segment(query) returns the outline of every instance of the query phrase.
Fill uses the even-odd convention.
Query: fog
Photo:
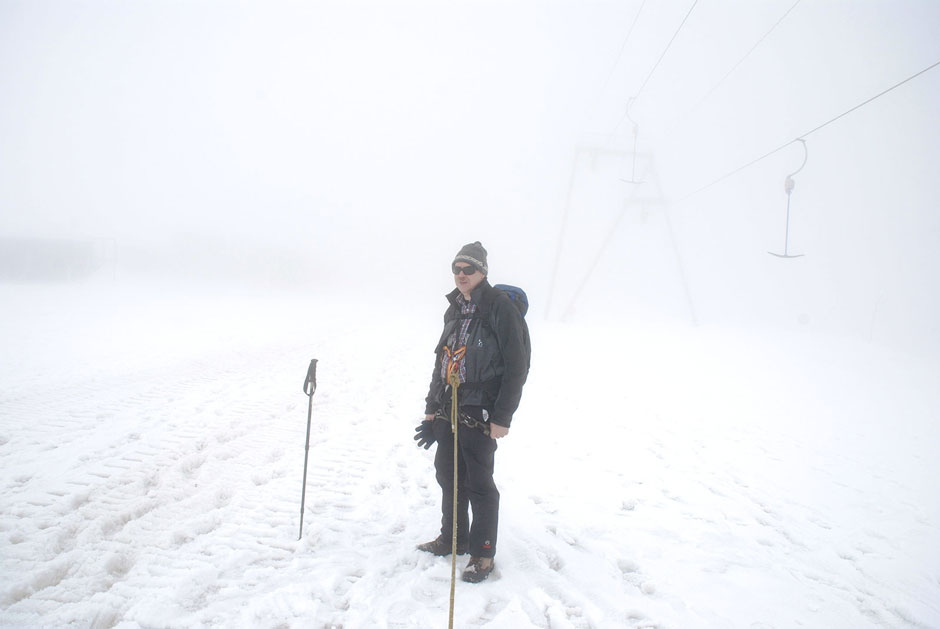
[[[796,2],[3,2],[0,4],[0,243],[9,251],[39,243],[100,242],[100,275],[131,281],[147,275],[331,294],[393,289],[402,299],[446,292],[451,282],[448,265],[460,245],[478,239],[490,250],[491,279],[525,287],[535,316],[554,320],[630,320],[826,332],[936,357],[940,349],[940,67],[820,127],[940,60],[940,3],[929,1]],[[793,177],[787,251],[804,257],[783,259],[787,198],[784,179],[800,168],[805,154],[798,142],[741,167],[803,136],[807,148],[806,165]]]

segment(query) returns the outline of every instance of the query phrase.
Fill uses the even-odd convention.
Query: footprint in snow
[[[135,561],[132,554],[128,552],[115,552],[106,561],[104,566],[106,571],[113,576],[120,578],[126,575],[134,565]]]
[[[506,599],[495,599],[495,598],[488,601],[484,609],[483,620],[491,620],[494,618],[508,606],[510,601]]]
[[[413,618],[414,616],[414,605],[409,602],[396,602],[388,609],[388,628],[407,628],[415,626]]]
[[[384,481],[380,481],[372,486],[372,490],[374,494],[385,494],[389,490],[390,486],[388,482]]]
[[[233,497],[233,493],[230,488],[224,487],[217,492],[215,498],[215,504],[217,508],[222,508],[228,505]]]
[[[647,617],[641,610],[632,609],[627,612],[627,619],[632,622],[635,623],[646,619]]]
[[[184,475],[191,476],[204,464],[206,459],[205,455],[192,455],[183,459],[183,460],[180,464],[180,469]]]
[[[219,450],[216,454],[216,458],[222,461],[226,461],[236,457],[238,452],[230,448],[224,448]]]
[[[539,496],[534,495],[530,496],[530,500],[536,505],[540,507],[545,513],[550,514],[554,514],[559,510],[550,503],[546,501]]]
[[[580,548],[581,546],[580,542],[575,537],[564,530],[559,530],[557,526],[553,525],[550,525],[545,528],[551,534],[560,539],[570,546],[576,548]]]
[[[564,566],[564,562],[561,557],[550,548],[543,547],[537,550],[538,555],[542,561],[547,567],[556,572],[560,571]]]
[[[639,566],[635,561],[627,559],[618,559],[617,564],[618,568],[625,577],[629,575],[635,575],[639,570]]]

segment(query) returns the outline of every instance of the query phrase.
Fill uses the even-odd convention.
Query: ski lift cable
[[[804,139],[816,132],[883,96],[903,85],[940,65],[940,61],[938,61],[857,105],[794,139],[789,141],[778,147],[722,176],[708,184],[696,190],[681,198],[678,202],[682,202],[710,188],[791,145]]]
[[[938,61],[887,89],[837,116],[800,136],[800,137],[805,138],[828,125],[851,113],[899,87],[938,66],[940,66],[940,59]]]
[[[640,15],[645,5],[647,0],[643,0],[624,39],[617,56],[609,72],[601,89],[601,95],[605,92],[608,85],[617,67],[631,37]]]
[[[650,71],[646,78],[633,98],[634,101],[637,100],[644,89],[666,55],[697,4],[699,0],[695,0],[661,55]]]
[[[692,5],[658,59],[643,82],[640,87],[630,101],[634,102],[637,100],[642,92],[666,55],[680,32],[684,26],[699,0],[694,0]],[[611,135],[615,134],[627,116],[627,111],[615,127]]]
[[[737,61],[718,82],[714,84],[695,106],[692,111],[698,109],[725,80],[756,50],[800,3],[803,0],[797,0],[777,21],[750,49],[742,58]]]

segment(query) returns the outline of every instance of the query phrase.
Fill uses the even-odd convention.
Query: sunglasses
[[[453,274],[458,276],[461,272],[467,276],[475,274],[478,270],[477,266],[471,265],[461,267],[454,264],[452,267]]]

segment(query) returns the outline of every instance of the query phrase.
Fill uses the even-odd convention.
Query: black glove
[[[415,429],[416,434],[414,437],[418,447],[423,447],[427,450],[437,440],[432,429],[433,421],[422,421]]]

